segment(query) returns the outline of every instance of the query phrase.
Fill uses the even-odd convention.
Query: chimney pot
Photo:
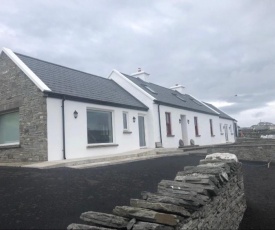
[[[148,79],[150,74],[146,73],[145,71],[141,71],[141,68],[138,68],[138,72],[131,74],[131,76],[133,76],[137,78],[139,78],[144,81],[147,82],[148,82]]]
[[[170,89],[171,89],[178,92],[182,94],[184,94],[185,89],[184,91],[185,87],[184,86],[177,84],[174,86],[170,87]]]

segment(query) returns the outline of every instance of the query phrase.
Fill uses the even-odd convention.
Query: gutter
[[[66,96],[66,100],[82,102],[89,103],[97,104],[102,105],[110,106],[114,107],[132,109],[142,111],[147,111],[150,109],[146,106],[142,107],[130,105],[126,105],[113,102],[109,102],[92,99],[78,97],[74,96],[66,95]],[[62,94],[51,92],[44,92],[44,95],[48,97],[60,99],[63,99],[65,96],[64,94]]]
[[[66,147],[65,142],[65,114],[64,110],[65,110],[64,104],[65,100],[65,96],[63,96],[62,101],[62,107],[61,105],[62,109],[62,131],[63,147],[63,158],[65,161],[66,157],[66,150],[65,145]]]

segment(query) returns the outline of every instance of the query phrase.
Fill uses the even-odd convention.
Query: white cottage
[[[0,131],[0,161],[48,161],[115,154],[138,149],[144,145],[145,129],[148,125],[146,119],[148,108],[139,100],[134,97],[112,80],[100,77],[16,53],[4,48],[0,58]]]
[[[9,49],[3,48],[0,59],[0,161],[48,161],[117,154],[142,148],[153,148],[157,147],[176,148],[180,145],[178,140],[182,139],[185,145],[189,145],[192,138],[197,145],[217,144],[235,141],[234,130],[234,124],[235,120],[209,104],[200,101],[193,97],[182,92],[183,87],[177,85],[171,89],[165,88],[148,82],[148,74],[144,72],[139,72],[130,76],[114,70],[108,79],[13,52]]]
[[[109,77],[134,96],[139,99],[149,108],[148,113],[148,122],[150,126],[148,130],[146,147],[153,148],[158,145],[167,148],[175,148],[179,146],[179,140],[182,139],[185,145],[190,145],[190,140],[192,139],[196,145],[208,145],[235,142],[236,121],[232,118],[212,105],[198,100],[192,96],[184,93],[184,87],[180,85],[177,85],[170,88],[166,88],[149,82],[149,74],[143,71],[140,71],[131,75],[124,74],[116,70],[113,70]]]

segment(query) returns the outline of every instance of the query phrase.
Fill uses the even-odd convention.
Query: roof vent
[[[177,84],[174,86],[170,87],[170,89],[171,89],[178,92],[182,94],[184,94],[184,91],[185,87],[181,85]]]
[[[138,68],[138,72],[130,74],[132,75],[130,76],[133,76],[137,78],[139,78],[144,81],[147,82],[148,82],[149,78],[149,75],[151,74],[146,73],[146,72],[141,70],[141,68]]]

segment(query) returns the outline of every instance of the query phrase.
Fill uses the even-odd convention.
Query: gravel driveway
[[[43,170],[13,167],[0,167],[0,229],[64,229],[71,223],[75,222],[80,223],[79,217],[81,213],[90,210],[110,213],[116,205],[128,205],[130,198],[140,198],[140,191],[148,191],[155,192],[157,188],[157,184],[163,179],[173,179],[178,171],[183,170],[184,166],[191,165],[196,165],[202,157],[201,156],[178,156],[166,157],[104,167],[79,170],[75,169],[63,168]],[[263,167],[258,167],[261,163],[254,163],[254,166],[248,165],[244,165],[244,176],[248,207],[240,229],[255,229],[274,228],[275,224],[275,167],[272,165],[270,169]],[[250,162],[243,162],[246,164],[253,164]]]

